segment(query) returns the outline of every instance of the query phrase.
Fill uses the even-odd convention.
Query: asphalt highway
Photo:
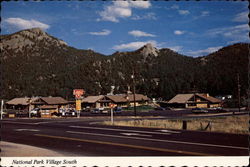
[[[99,118],[88,118],[46,119],[8,119],[1,121],[2,126],[1,127],[1,139],[5,141],[29,145],[48,149],[62,153],[66,156],[248,156],[248,135],[231,134],[196,131],[173,130],[169,129],[129,127],[107,126],[96,124],[95,122],[103,120],[110,120],[107,118]]]

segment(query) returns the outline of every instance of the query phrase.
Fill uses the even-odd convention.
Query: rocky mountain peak
[[[47,35],[42,29],[38,28],[32,28],[30,29],[24,30],[19,33],[23,34],[30,35],[32,34],[40,36],[47,36]]]
[[[156,57],[158,56],[159,50],[154,47],[151,43],[148,43],[145,45],[140,49],[142,54],[143,54],[144,57],[146,57],[150,55]]]
[[[53,37],[48,34],[39,28],[33,28],[31,29],[23,30],[13,34],[5,36],[6,37],[1,37],[2,42],[0,44],[0,48],[3,48],[11,50],[12,49],[16,51],[16,52],[21,51],[24,47],[28,47],[30,48],[34,47],[40,43],[41,44],[42,42],[44,46],[51,46],[52,44],[57,46],[59,47],[67,45],[67,43],[63,41]]]

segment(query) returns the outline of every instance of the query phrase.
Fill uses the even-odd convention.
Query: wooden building
[[[29,111],[33,109],[35,106],[31,104],[33,102],[39,98],[37,97],[31,97],[33,98],[27,97],[23,97],[19,98],[15,98],[9,101],[7,101],[5,105],[6,109],[10,109],[19,110]]]
[[[51,117],[53,113],[58,113],[59,111],[59,109],[66,108],[67,108],[68,104],[68,101],[61,97],[39,97],[39,98],[32,102],[31,104],[35,106],[35,108],[39,108],[40,109],[41,117]]]
[[[90,108],[109,108],[109,106],[111,103],[115,104],[120,107],[124,107],[133,106],[134,104],[134,98],[133,94],[120,94],[116,95],[105,95],[93,96],[89,96],[83,99],[82,102],[82,107],[85,108],[89,107]],[[146,96],[141,94],[135,94],[135,96],[136,106],[147,105],[149,100],[150,99]]]
[[[107,95],[106,97],[112,101],[112,103],[116,104],[117,106],[122,107],[134,106],[134,95],[132,94],[120,94],[118,95]],[[150,99],[146,96],[141,94],[135,94],[135,100],[136,106],[147,105],[149,100]]]
[[[89,96],[83,99],[82,102],[82,107],[85,108],[105,108],[109,107],[110,102],[111,102],[110,100],[105,97],[107,96],[101,95],[97,96]]]
[[[169,101],[167,103],[168,107],[183,108],[207,108],[220,107],[222,101],[218,99],[211,96],[208,95],[210,94],[200,93],[193,93],[191,94],[178,94],[173,98]]]

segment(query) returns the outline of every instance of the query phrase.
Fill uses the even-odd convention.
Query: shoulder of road
[[[62,153],[61,153],[47,149],[45,149],[37,147],[21,144],[18,144],[10,142],[1,141],[1,157],[26,157],[26,156],[28,157],[33,156],[31,157],[46,156],[58,156],[56,157],[62,156],[66,156]]]

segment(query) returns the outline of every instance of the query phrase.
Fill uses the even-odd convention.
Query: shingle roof
[[[97,101],[102,99],[103,97],[104,99],[104,95],[101,95],[97,96],[89,96],[83,99],[82,102],[85,103],[93,103],[97,102]]]
[[[196,94],[178,94],[167,103],[187,103],[189,100],[190,99],[195,95],[196,95],[210,102],[215,103],[219,103],[222,101],[218,99],[211,96],[207,96],[206,94],[198,93]]]
[[[41,97],[42,100],[46,103],[50,105],[61,104],[66,104],[69,102],[61,97]]]
[[[34,97],[31,98],[27,97],[23,97],[21,98],[15,98],[7,102],[6,103],[6,104],[13,105],[29,105],[29,103],[34,101],[39,98],[37,97],[32,98]]]
[[[167,103],[185,103],[191,98],[195,95],[193,94],[178,94]]]
[[[213,103],[219,103],[222,101],[219,99],[215,98],[211,96],[206,96],[203,94],[196,94],[199,96],[206,99],[207,100]]]
[[[134,99],[134,98],[133,94],[128,94],[130,95],[124,94],[120,94],[122,95],[107,95],[106,97],[110,99],[114,102],[116,103],[123,102],[133,101]],[[135,101],[141,101],[145,100],[146,102],[148,99],[148,97],[141,94],[135,94]]]
[[[123,95],[106,95],[108,96],[105,96],[114,102],[118,103],[121,102],[127,102],[128,101],[125,96],[126,95],[121,94]]]

